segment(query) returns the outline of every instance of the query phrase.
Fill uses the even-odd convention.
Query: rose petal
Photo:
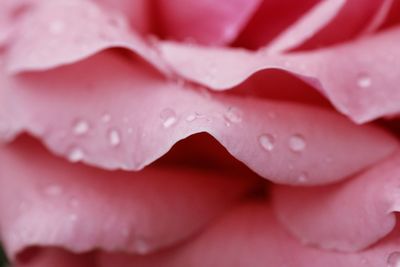
[[[360,35],[375,31],[381,24],[389,11],[392,0],[365,1],[361,6],[358,0],[341,1],[344,5],[334,18],[328,24],[315,34],[304,34],[308,37],[301,43],[298,43],[290,46],[282,47],[282,40],[279,45],[273,44],[271,50],[295,49],[300,50],[307,50],[335,44],[342,42],[348,41]],[[290,41],[290,33],[286,39]]]
[[[392,5],[385,21],[381,27],[381,29],[386,29],[390,27],[393,27],[399,24],[400,22],[400,1],[393,1]]]
[[[169,42],[163,42],[159,44],[163,57],[176,72],[187,79],[200,83],[216,90],[226,90],[245,82],[248,77],[261,70],[278,69],[287,71],[300,78],[325,94],[338,110],[360,124],[383,116],[396,114],[400,113],[400,90],[398,90],[399,78],[397,71],[400,67],[400,62],[396,59],[400,57],[400,51],[397,47],[400,40],[400,28],[393,29],[354,42],[328,49],[305,53],[295,53],[287,55],[273,55],[263,52],[250,52],[238,49],[234,50],[204,48],[193,46],[187,46]]]
[[[136,53],[151,63],[157,68],[167,72],[156,52],[137,34],[130,28],[125,17],[120,13],[116,13],[109,10],[104,10],[90,1],[72,0],[64,0],[54,1],[49,0],[45,1],[38,1],[30,11],[14,34],[13,41],[7,54],[7,63],[8,71],[15,73],[33,70],[37,71],[56,67],[78,61],[107,48],[120,47],[128,49]]]
[[[110,172],[68,163],[51,155],[36,143],[26,138],[21,139],[10,145],[3,146],[0,151],[0,159],[2,166],[0,173],[0,210],[2,215],[0,220],[1,236],[9,256],[14,259],[17,254],[32,246],[61,246],[75,252],[82,252],[98,248],[110,251],[120,250],[141,253],[146,253],[176,243],[198,231],[219,213],[250,191],[253,183],[252,179],[241,179],[219,173],[197,170],[150,167],[140,172]]]
[[[160,15],[157,25],[162,36],[169,38],[180,40],[191,40],[199,43],[217,45],[221,45],[226,44],[234,40],[240,31],[251,17],[261,3],[261,0],[221,0],[216,2],[208,0],[157,0],[157,7]]]
[[[53,266],[62,267],[72,267],[70,266],[79,267],[95,267],[97,266],[94,259],[94,253],[76,254],[71,253],[67,251],[57,248],[40,248],[36,248],[31,251],[26,252],[30,254],[28,258],[23,260],[19,260],[12,265],[15,267],[55,267]]]
[[[253,204],[240,207],[231,212],[218,221],[194,240],[176,248],[150,256],[130,256],[126,254],[103,254],[99,260],[99,266],[104,267],[118,266],[123,267],[151,267],[155,266],[172,267],[201,267],[205,266],[212,267],[250,266],[254,267],[277,266],[300,267],[319,267],[323,266],[352,267],[369,267],[386,266],[389,254],[398,250],[399,232],[395,232],[386,240],[371,248],[359,253],[343,253],[329,252],[306,246],[291,237],[276,221],[268,205],[264,204]]]
[[[320,188],[299,188],[275,186],[273,192],[274,208],[280,220],[289,230],[306,243],[316,244],[323,248],[347,251],[354,251],[366,248],[385,236],[392,231],[396,223],[394,211],[400,211],[400,152],[396,156],[344,183],[337,185]]]
[[[151,7],[151,1],[145,0],[133,0],[135,1],[129,0],[95,0],[105,7],[107,9],[109,8],[114,9],[124,14],[128,17],[131,24],[136,30],[142,33],[148,33],[151,28],[150,14],[151,15],[150,9]]]
[[[206,132],[212,135],[234,156],[262,176],[276,182],[294,184],[302,183],[319,184],[342,179],[391,154],[398,146],[398,142],[380,129],[371,125],[357,126],[338,114],[325,109],[294,103],[289,103],[211,93],[203,89],[184,84],[166,81],[146,65],[117,56],[110,51],[73,65],[41,73],[32,73],[14,77],[7,76],[0,79],[0,100],[4,102],[0,109],[4,130],[8,128],[8,137],[26,131],[42,139],[53,152],[75,160],[73,148],[80,148],[85,153],[80,157],[84,162],[109,169],[121,168],[129,170],[141,169],[164,154],[177,142],[195,133]],[[300,181],[303,176],[306,171],[308,181]]]
[[[314,0],[293,1],[287,0],[269,0],[267,1],[263,1],[257,11],[235,41],[233,46],[240,47],[244,47],[252,49],[256,49],[263,46],[269,42],[301,17],[312,7],[320,1]],[[317,24],[322,23],[322,17],[320,22],[319,20]],[[334,9],[330,11],[336,12]],[[308,26],[314,26],[314,24]],[[322,26],[316,26],[321,28]]]

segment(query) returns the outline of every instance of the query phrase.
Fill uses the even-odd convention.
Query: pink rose
[[[400,2],[395,0],[358,1],[354,0],[298,1],[224,0],[218,1],[196,0],[2,0],[0,4],[0,176],[0,238],[7,256],[15,267],[205,267],[357,267],[400,266],[400,230],[396,222],[396,212],[400,210],[400,154],[399,150],[400,78]]]

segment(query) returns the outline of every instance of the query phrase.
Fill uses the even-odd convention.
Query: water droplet
[[[161,113],[160,116],[163,121],[163,124],[164,128],[168,128],[174,125],[177,121],[177,119],[175,111],[169,108],[165,108]]]
[[[133,128],[129,127],[127,130],[128,135],[129,134],[132,134],[133,132]]]
[[[360,73],[357,80],[357,85],[361,88],[366,89],[364,88],[368,88],[372,85],[372,81],[371,78],[368,74],[364,73]]]
[[[77,162],[81,161],[84,157],[84,153],[83,150],[77,147],[73,148],[72,148],[69,153],[68,156],[69,161],[73,162]]]
[[[63,21],[59,20],[55,20],[51,22],[50,23],[48,27],[49,32],[54,35],[58,35],[62,33],[64,31],[65,27],[65,23]]]
[[[69,213],[68,220],[71,222],[76,222],[78,219],[78,215],[74,213],[70,214]]]
[[[307,182],[308,180],[308,174],[305,172],[303,172],[299,174],[297,178],[298,182],[303,183]]]
[[[44,193],[49,196],[58,196],[62,194],[63,192],[63,190],[61,186],[54,184],[52,185],[50,185],[44,188]]]
[[[108,136],[110,145],[114,147],[118,146],[120,144],[121,140],[119,132],[115,129],[111,129],[113,130],[110,130]]]
[[[144,255],[142,254],[147,254],[151,249],[149,245],[145,240],[141,238],[137,238],[135,241],[135,248],[138,254]]]
[[[242,112],[236,108],[232,107],[229,107],[227,112],[226,112],[224,116],[227,121],[234,123],[240,123],[242,120]]]
[[[196,120],[197,117],[196,114],[191,114],[187,116],[186,119],[187,122],[191,122],[195,120]]]
[[[103,115],[101,119],[104,123],[107,123],[111,121],[111,115],[107,113],[103,114]]]
[[[296,135],[292,135],[289,140],[289,146],[291,150],[295,152],[299,152],[303,151],[306,147],[306,144],[305,139],[302,135],[298,134],[294,134]]]
[[[80,136],[86,134],[89,130],[90,127],[88,122],[84,120],[81,120],[76,122],[73,128],[73,133],[76,135]]]
[[[264,150],[269,151],[269,152],[273,150],[275,145],[275,139],[273,135],[269,134],[263,134],[259,136],[258,140],[261,146]]]
[[[400,252],[396,251],[397,252],[393,252],[388,256],[387,263],[387,267],[400,267]]]

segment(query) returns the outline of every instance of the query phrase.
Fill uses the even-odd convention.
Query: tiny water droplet
[[[110,145],[114,147],[118,146],[120,144],[121,140],[119,132],[115,129],[111,129],[108,134],[108,137]]]
[[[107,113],[103,114],[103,115],[101,119],[104,123],[107,123],[111,121],[111,115]]]
[[[70,199],[69,203],[71,207],[75,207],[74,208],[79,206],[79,202],[78,199],[77,199],[74,197]]]
[[[133,128],[129,127],[127,130],[128,135],[129,134],[132,134],[133,132]]]
[[[135,246],[137,253],[142,255],[146,254],[150,251],[150,247],[148,243],[143,239],[141,238],[137,238],[135,241]]]
[[[74,213],[73,213],[68,216],[68,220],[71,222],[76,222],[78,219],[78,215]]]
[[[291,150],[295,152],[299,152],[303,151],[306,147],[306,143],[305,139],[302,135],[298,134],[295,134],[291,136],[289,140],[289,146]]]
[[[58,196],[62,194],[63,192],[63,190],[61,186],[60,185],[52,184],[54,185],[50,185],[44,188],[44,193],[49,196]]]
[[[197,116],[195,114],[191,114],[187,116],[186,119],[187,122],[191,122],[195,120],[196,120]]]
[[[361,88],[366,89],[364,88],[368,88],[372,85],[372,81],[371,78],[368,74],[364,73],[360,73],[357,80],[357,85]]]
[[[84,153],[83,150],[77,147],[73,147],[68,154],[68,160],[72,162],[77,162],[81,161],[84,157]]]
[[[64,31],[65,27],[65,23],[63,21],[59,20],[55,20],[51,22],[50,23],[48,27],[49,32],[54,35],[58,35],[62,33]]]
[[[308,181],[308,174],[306,172],[302,172],[302,174],[301,172],[297,178],[298,182],[303,183],[304,183]]]
[[[174,125],[177,121],[177,117],[175,111],[169,108],[165,108],[161,113],[160,116],[163,121],[163,124],[164,128],[168,128]]]
[[[263,149],[269,152],[273,150],[275,145],[275,139],[273,135],[269,134],[263,134],[259,136],[258,140],[260,144]]]
[[[236,123],[240,123],[242,120],[242,112],[238,109],[233,107],[229,107],[227,111],[224,115],[225,119],[229,121],[229,122]]]
[[[75,135],[80,136],[86,134],[89,130],[90,127],[88,122],[84,120],[80,120],[76,122],[73,128],[73,132]]]
[[[387,263],[387,267],[400,267],[400,252],[396,251],[394,252],[393,252],[388,256]]]

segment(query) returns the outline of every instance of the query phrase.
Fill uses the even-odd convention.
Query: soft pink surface
[[[158,12],[156,21],[156,25],[161,35],[169,39],[170,38],[181,41],[194,42],[211,45],[221,45],[228,44],[235,39],[245,25],[257,9],[263,0],[221,0],[217,1],[209,0],[156,0],[155,7]]]
[[[176,142],[195,133],[206,132],[212,135],[234,156],[262,176],[278,183],[299,184],[298,177],[307,172],[307,184],[321,184],[345,178],[393,152],[397,145],[396,140],[375,126],[357,126],[338,114],[319,108],[298,104],[214,94],[203,89],[166,81],[156,73],[139,62],[128,61],[109,52],[74,65],[42,73],[27,74],[11,78],[3,77],[3,86],[0,92],[5,103],[14,102],[13,116],[2,132],[9,128],[8,135],[26,131],[42,139],[53,152],[69,158],[74,149],[81,149],[83,162],[108,169],[138,170],[165,154]],[[290,147],[291,138],[298,135],[304,139],[305,147],[300,151],[293,151]],[[270,152],[262,148],[259,138],[264,135],[271,135],[274,148]],[[10,109],[3,105],[0,114],[5,123],[9,117]],[[87,124],[87,132],[75,133],[76,125],[83,122]],[[111,76],[106,75],[116,69],[119,71]],[[109,121],[104,121],[104,116],[108,116]],[[346,153],[351,148],[352,154]],[[329,166],[330,172],[325,171]]]
[[[400,211],[400,197],[398,188],[400,184],[400,155],[398,152],[395,156],[343,183],[326,187],[302,188],[275,186],[273,190],[273,204],[277,215],[282,223],[301,240],[308,244],[313,244],[326,249],[334,249],[342,251],[354,251],[364,249],[384,237],[393,230],[396,222],[394,211]]]
[[[110,172],[68,163],[49,154],[39,145],[24,137],[13,144],[0,149],[0,160],[3,167],[0,171],[0,211],[2,215],[0,221],[1,235],[9,254],[14,257],[18,253],[31,246],[61,246],[75,252],[82,252],[98,248],[110,251],[126,251],[138,253],[146,253],[177,242],[197,232],[219,213],[234,203],[251,189],[252,180],[210,172],[198,170],[152,167],[140,172]]]

